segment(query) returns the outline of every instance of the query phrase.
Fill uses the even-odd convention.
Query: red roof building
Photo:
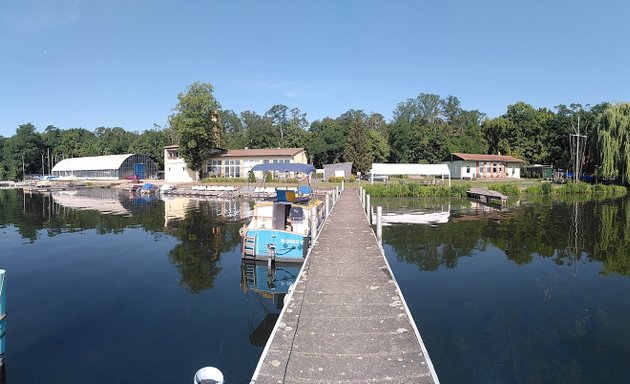
[[[452,178],[469,179],[494,179],[509,178],[520,179],[520,170],[524,161],[512,156],[480,154],[456,153],[451,153],[443,162],[449,165]]]

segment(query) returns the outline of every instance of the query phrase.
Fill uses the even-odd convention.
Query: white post
[[[336,185],[335,189],[337,197],[338,199],[339,197],[339,187],[337,186]]]
[[[365,208],[366,200],[365,196],[366,196],[365,190],[362,190],[362,197],[361,202],[362,200],[362,204]]]
[[[366,207],[366,211],[368,222],[371,226],[372,221],[371,220],[371,196],[369,195],[366,196],[367,200]]]
[[[341,190],[343,193],[344,189],[344,179],[342,179],[341,182]]]
[[[330,195],[326,194],[325,199],[325,207],[326,217],[328,217],[330,212],[330,201],[329,196]]]
[[[312,206],[311,210],[310,214],[311,214],[310,220],[311,224],[311,246],[313,246],[316,238],[317,236],[318,225],[317,216],[317,208]]]
[[[378,242],[382,244],[382,208],[383,207],[379,206],[375,209],[377,209],[376,222],[377,232],[377,236]]]

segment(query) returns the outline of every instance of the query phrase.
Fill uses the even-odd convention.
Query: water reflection
[[[448,223],[434,225],[396,224],[383,228],[384,249],[424,339],[441,380],[450,383],[508,382],[512,383],[553,382],[587,383],[592,382],[627,383],[627,361],[630,357],[630,304],[622,293],[630,290],[630,252],[630,199],[622,198],[613,200],[522,200],[520,205],[504,210],[484,210],[465,202],[453,201]],[[413,203],[413,209],[429,209],[431,201]],[[384,202],[392,213],[397,210],[395,203]],[[410,204],[403,203],[400,212],[408,212]]]
[[[241,287],[245,293],[252,292],[256,295],[257,300],[260,300],[264,313],[263,320],[255,326],[251,324],[249,338],[251,345],[261,346],[265,345],[274,327],[283,306],[284,297],[288,293],[290,286],[295,282],[303,263],[277,263],[269,269],[267,263],[243,259],[241,262]],[[271,306],[263,302],[264,301],[271,302]]]
[[[614,272],[623,275],[630,275],[630,257],[626,251],[630,243],[630,200],[624,198],[615,200],[579,202],[548,202],[544,204],[530,204],[526,202],[516,207],[497,209],[478,205],[462,203],[450,210],[449,221],[439,228],[407,224],[401,224],[383,228],[387,243],[393,247],[399,260],[418,265],[423,270],[435,270],[441,267],[452,268],[457,266],[459,258],[471,256],[475,251],[484,251],[490,246],[501,249],[507,259],[518,265],[530,264],[536,256],[554,259],[555,264],[576,266],[581,260],[602,262],[602,273]],[[400,217],[407,218],[409,208],[405,206]],[[397,211],[392,206],[390,211]],[[423,221],[415,220],[416,224]]]

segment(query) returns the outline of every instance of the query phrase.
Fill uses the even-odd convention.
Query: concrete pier
[[[355,190],[348,189],[341,194],[306,261],[293,291],[264,350],[251,382],[257,384],[278,383],[439,383],[428,354],[382,251],[362,209],[360,198]]]

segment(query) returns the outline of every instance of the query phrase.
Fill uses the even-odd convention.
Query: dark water
[[[383,232],[386,254],[416,321],[442,383],[630,383],[630,200],[623,198],[617,200],[580,202],[525,201],[504,211],[475,206],[468,201],[390,200],[374,201],[388,212],[397,213],[400,221],[433,217],[433,224],[394,224],[384,227]],[[446,215],[449,223],[437,224]]]
[[[87,190],[71,196],[25,195],[20,191],[0,190],[0,267],[7,269],[8,299],[6,378],[7,383],[190,383],[196,369],[210,364],[221,368],[229,383],[248,383],[279,311],[279,299],[273,300],[270,292],[243,290],[244,284],[265,286],[265,269],[241,264],[239,228],[250,213],[252,202],[206,201],[177,198],[163,201],[149,198],[138,199],[110,190]],[[394,224],[384,227],[385,252],[416,320],[442,383],[630,383],[630,200],[581,202],[525,201],[502,212],[475,206],[464,200],[381,200],[390,221],[425,222],[421,224]],[[288,280],[298,272],[287,267],[276,274],[275,292],[287,290]]]
[[[270,329],[259,327],[280,311],[272,300],[241,288],[241,269],[239,228],[251,210],[251,202],[203,201],[178,198],[163,201],[150,198],[135,198],[110,190],[86,190],[71,196],[30,195],[14,190],[0,190],[0,267],[7,270],[8,317],[7,324],[6,383],[190,383],[197,369],[209,365],[219,367],[231,383],[249,382]]]

